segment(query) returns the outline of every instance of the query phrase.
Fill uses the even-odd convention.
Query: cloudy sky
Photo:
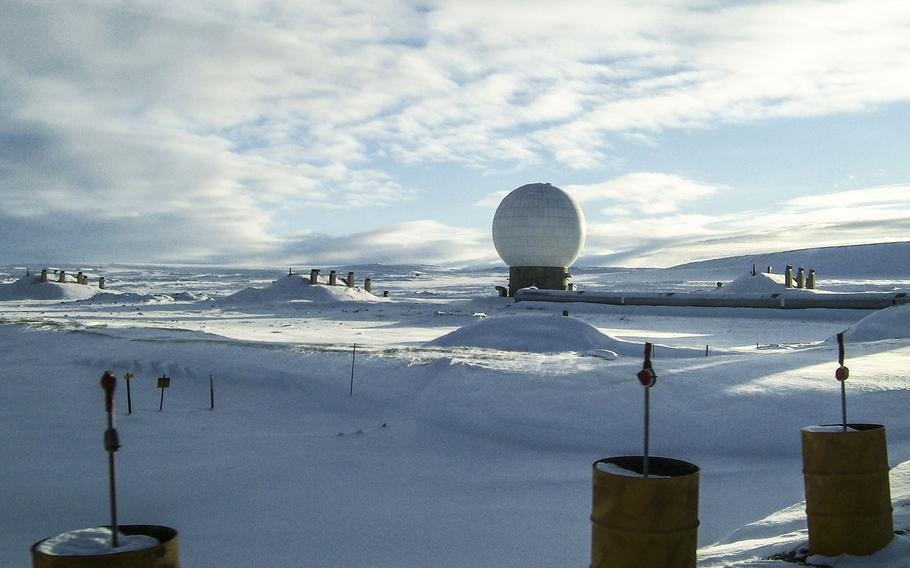
[[[807,1],[536,2],[525,0],[397,2],[186,0],[177,2],[0,0],[0,261],[209,263],[258,265],[373,262],[459,265],[495,262],[489,224],[503,193],[529,182],[548,181],[575,194],[588,217],[588,235],[582,261],[604,265],[661,266],[720,256],[818,246],[910,239],[910,5],[905,0]]]

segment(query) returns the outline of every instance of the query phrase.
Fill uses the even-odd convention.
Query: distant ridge
[[[754,263],[757,271],[763,272],[771,265],[775,273],[783,273],[787,264],[793,265],[795,271],[801,266],[807,270],[813,268],[823,277],[906,277],[910,278],[910,242],[891,242],[885,243],[809,248],[781,252],[736,256],[682,264],[666,269],[671,270],[701,271],[711,275],[728,276],[750,272]]]

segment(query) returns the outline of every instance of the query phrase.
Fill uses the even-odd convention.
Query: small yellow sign
[[[169,388],[170,386],[170,377],[162,376],[157,379],[157,388]]]

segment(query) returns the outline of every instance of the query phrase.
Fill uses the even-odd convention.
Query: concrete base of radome
[[[514,296],[517,290],[533,286],[539,289],[546,290],[559,290],[566,291],[568,284],[568,274],[567,267],[527,266],[518,266],[516,267],[510,267],[509,276],[509,296]]]

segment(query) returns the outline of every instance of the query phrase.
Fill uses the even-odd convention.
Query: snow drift
[[[845,332],[845,337],[854,342],[887,340],[888,339],[910,339],[910,305],[889,307],[875,312],[859,321]]]
[[[608,350],[620,356],[643,356],[643,344],[621,340],[603,333],[593,326],[579,319],[557,315],[517,315],[487,318],[460,328],[427,343],[428,346],[447,347],[474,347],[514,351],[521,351],[541,353],[566,352],[592,352],[596,350]],[[660,346],[661,356],[694,356],[704,352],[700,350]]]
[[[241,304],[246,305],[282,303],[299,301],[317,303],[348,302],[378,302],[384,300],[359,288],[350,288],[343,286],[330,286],[319,284],[314,285],[300,276],[292,275],[280,278],[265,288],[247,288],[222,299],[219,303],[230,304]]]
[[[130,292],[106,291],[94,294],[91,298],[77,300],[80,302],[91,304],[161,304],[177,302],[205,302],[212,301],[208,295],[199,293],[187,292],[180,292],[168,294],[146,294]]]
[[[25,300],[77,300],[91,298],[102,290],[95,286],[83,285],[70,282],[62,283],[49,281],[42,283],[38,276],[24,276],[11,283],[0,285],[0,301]]]

